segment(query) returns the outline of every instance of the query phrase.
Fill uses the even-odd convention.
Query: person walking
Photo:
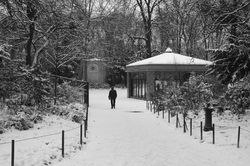
[[[111,91],[110,89],[108,97],[111,103],[111,109],[113,109],[114,108],[115,110],[116,97],[117,99],[117,93],[115,89],[113,88],[115,87],[111,87]]]

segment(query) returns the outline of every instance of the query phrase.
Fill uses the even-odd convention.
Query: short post
[[[86,112],[86,120],[85,118],[86,123],[85,124],[86,130],[88,130],[88,116],[89,112],[88,107],[87,105]]]
[[[62,130],[62,157],[64,157],[64,130]]]
[[[156,113],[156,106],[154,102],[153,106],[154,114]]]
[[[11,166],[14,166],[14,162],[15,148],[15,140],[12,140],[11,143]]]
[[[185,118],[185,114],[183,112],[183,132],[186,133],[186,125]]]
[[[86,139],[87,127],[87,122],[88,121],[84,120],[84,136]]]
[[[213,144],[215,144],[215,125],[213,123],[212,127],[213,125],[212,133],[213,131]]]
[[[152,102],[152,112],[155,113],[155,105],[153,101]]]
[[[82,145],[82,123],[80,126],[80,145]]]
[[[159,109],[160,105],[157,104],[156,109],[157,107],[158,117],[160,114],[160,107]]]
[[[178,122],[179,124],[178,120],[179,122],[178,114],[177,112],[176,117],[176,128],[178,128]]]
[[[205,113],[205,120],[204,131],[207,132],[205,131],[209,131],[213,130],[212,123],[212,112],[215,110],[211,108],[209,102],[204,109]]]
[[[200,123],[200,132],[201,140],[203,140],[203,135],[202,124],[202,120]]]
[[[192,136],[192,117],[190,120],[190,136]]]
[[[87,81],[86,84],[84,86],[84,102],[87,106],[88,108],[89,106],[89,84]]]
[[[152,112],[152,101],[150,101],[150,112]]]
[[[170,123],[170,118],[171,120],[170,114],[170,110],[168,110],[168,123]]]
[[[154,110],[154,102],[152,100],[152,112],[155,113]]]
[[[241,147],[240,146],[240,125],[238,128],[238,133],[237,144],[237,148]]]

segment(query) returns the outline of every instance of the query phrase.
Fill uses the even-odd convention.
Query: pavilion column
[[[83,79],[84,81],[88,81],[88,77],[87,72],[88,74],[87,67],[88,63],[87,60],[83,60]]]
[[[131,74],[129,71],[127,74],[127,97],[130,98],[131,96]]]
[[[151,94],[154,93],[155,89],[154,84],[155,84],[154,80],[155,80],[154,72],[153,71],[150,71],[146,72],[146,82],[147,88],[146,86],[147,90],[146,99],[149,100],[151,100]]]

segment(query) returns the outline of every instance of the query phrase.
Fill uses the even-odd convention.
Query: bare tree
[[[153,21],[154,13],[155,8],[163,1],[161,0],[136,0],[137,4],[139,8],[140,12],[143,21],[144,27],[144,31],[145,35],[146,36],[139,38],[144,40],[146,44],[146,47],[147,57],[151,57],[152,55],[152,50],[151,46],[152,40],[152,25]]]
[[[160,34],[160,38],[162,46],[163,47],[169,46],[173,48],[176,52],[180,53],[184,53],[190,56],[194,56],[194,51],[198,45],[197,42],[200,37],[199,29],[200,31],[199,18],[199,14],[196,9],[196,4],[197,0],[173,0],[171,1],[164,1],[163,5],[159,6],[156,15],[157,19],[156,23]]]

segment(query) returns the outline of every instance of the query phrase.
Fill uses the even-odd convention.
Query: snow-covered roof
[[[208,65],[212,63],[212,62],[196,58],[175,53],[174,54],[170,48],[168,48],[165,53],[163,53],[159,55],[149,58],[139,61],[132,63],[126,66],[129,67],[143,65]]]

